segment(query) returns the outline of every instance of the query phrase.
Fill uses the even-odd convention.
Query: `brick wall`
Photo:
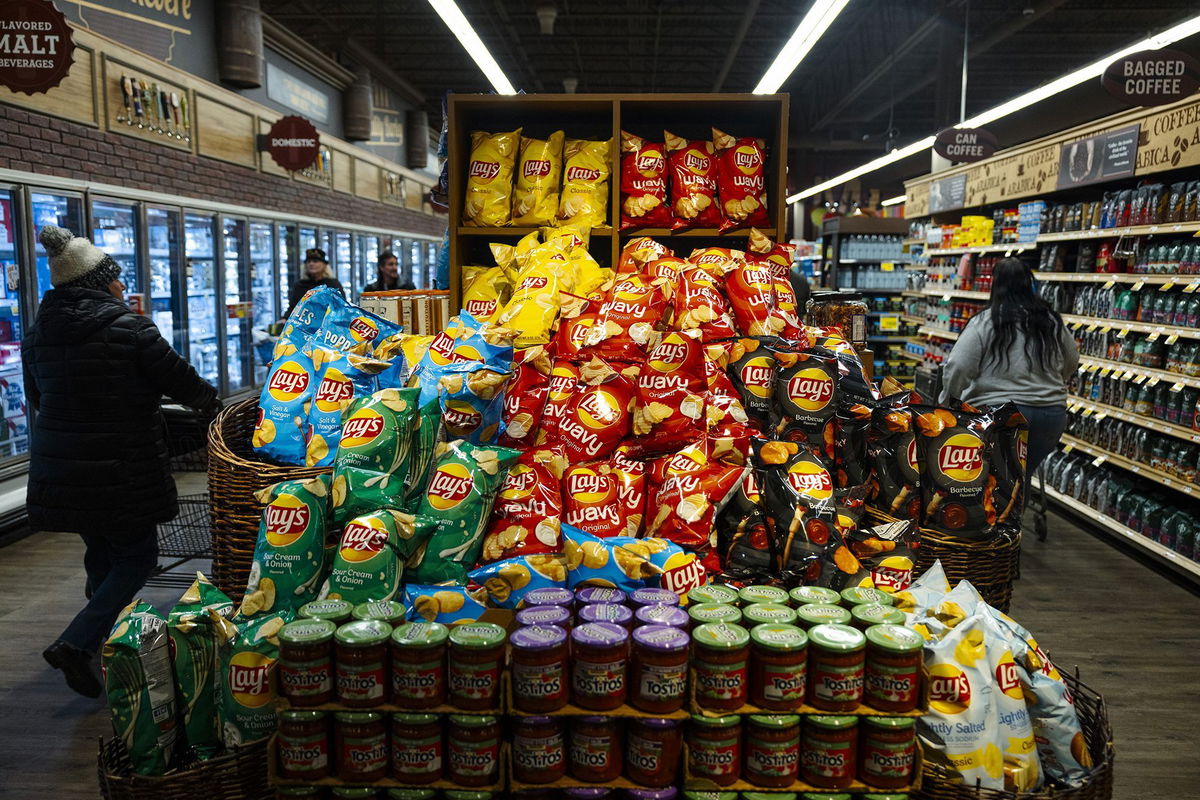
[[[0,167],[96,182],[258,208],[271,212],[297,214],[378,227],[381,231],[421,233],[440,237],[445,229],[445,219],[372,202],[341,192],[266,175],[255,170],[171,149],[0,103]]]

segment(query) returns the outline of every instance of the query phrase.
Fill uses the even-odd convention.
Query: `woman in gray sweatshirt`
[[[990,301],[987,308],[971,319],[960,336],[945,365],[940,403],[945,404],[957,398],[979,408],[1014,401],[1029,424],[1027,474],[1031,475],[1043,459],[1054,450],[1067,424],[1067,384],[1079,363],[1077,344],[1055,311],[1034,292],[1031,270],[1018,258],[1004,258],[994,268]]]

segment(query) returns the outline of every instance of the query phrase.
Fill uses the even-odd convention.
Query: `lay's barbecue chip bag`
[[[258,416],[251,440],[252,446],[257,454],[275,463],[298,465],[304,464],[306,449],[304,438],[306,422],[317,383],[312,359],[305,353],[297,352],[274,360],[260,396]]]
[[[210,615],[218,640],[218,658],[217,663],[219,710],[223,740],[226,748],[230,749],[266,738],[275,732],[277,722],[270,676],[279,654],[278,632],[295,617],[290,609],[255,619],[238,625],[210,611]]]
[[[217,639],[208,610],[227,618],[233,615],[233,605],[229,598],[198,572],[196,579],[168,615],[167,627],[171,642],[172,661],[179,714],[190,753],[199,760],[208,760],[221,750],[221,736],[217,712],[215,664]]]
[[[161,775],[171,767],[177,738],[176,703],[166,619],[149,604],[136,600],[120,612],[102,651],[103,675],[114,733],[124,744],[136,773],[144,775]]]
[[[325,566],[325,539],[328,516],[329,475],[321,475],[307,480],[280,482],[258,492],[255,497],[264,507],[247,587],[238,612],[239,620],[282,610],[293,611],[315,597]]]
[[[340,599],[355,603],[392,600],[397,596],[402,581],[405,560],[432,534],[435,524],[432,520],[393,510],[381,509],[372,513],[357,517],[349,522],[342,533],[329,577],[322,591],[322,599]]]
[[[991,457],[996,425],[992,415],[978,412],[923,407],[915,410],[915,425],[919,451],[924,469],[921,481],[925,512],[925,526],[954,536],[976,538],[987,536],[997,521],[994,493],[995,481],[989,479]]]

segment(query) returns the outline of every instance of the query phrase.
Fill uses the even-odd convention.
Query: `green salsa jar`
[[[851,587],[842,590],[840,594],[842,605],[847,608],[852,608],[853,606],[867,604],[894,605],[894,597],[889,593],[870,587]]]
[[[858,605],[850,609],[852,626],[864,632],[873,625],[882,624],[903,625],[905,621],[904,613],[889,605],[871,603]]]
[[[441,623],[420,621],[405,623],[395,628],[390,639],[392,669],[391,686],[393,703],[409,710],[421,710],[434,708],[444,703],[446,695],[446,647],[450,631]]]
[[[787,592],[777,587],[761,585],[746,586],[738,592],[738,601],[743,607],[755,603],[766,603],[785,604],[789,601]]]
[[[775,624],[794,625],[796,620],[796,614],[795,610],[785,605],[773,603],[755,603],[745,607],[742,611],[745,626],[750,627],[761,624]]]
[[[695,679],[694,694],[696,703],[703,708],[722,711],[734,711],[746,704],[748,696],[747,687],[750,635],[745,629],[739,626],[720,622],[699,625],[692,632],[692,668]]]
[[[351,620],[354,606],[350,602],[338,599],[327,599],[312,601],[301,606],[298,610],[298,615],[303,618],[327,620],[339,625]]]
[[[808,637],[801,628],[783,624],[761,624],[750,630],[751,645],[750,656],[750,697],[752,703],[762,708],[774,711],[795,711],[805,703],[807,648]]]
[[[737,602],[738,596],[737,590],[721,584],[708,584],[692,588],[687,594],[688,604],[733,604]]]
[[[825,587],[809,586],[794,587],[789,592],[789,597],[793,605],[797,607],[810,604],[836,604],[840,602],[840,596],[837,591]]]
[[[818,603],[803,605],[796,609],[797,625],[807,630],[817,625],[824,624],[850,624],[852,617],[850,611],[838,605]]]
[[[883,624],[871,626],[866,632],[866,650],[864,684],[864,702],[878,710],[895,713],[902,713],[914,710],[918,706],[924,641],[921,635],[911,629],[898,625]]]
[[[740,624],[742,620],[742,611],[735,606],[727,604],[706,603],[688,606],[688,611],[691,627],[707,623],[722,623],[734,625]]]
[[[401,603],[394,601],[369,601],[355,606],[352,613],[353,619],[383,621],[394,627],[404,623],[406,619],[406,612],[404,607]]]

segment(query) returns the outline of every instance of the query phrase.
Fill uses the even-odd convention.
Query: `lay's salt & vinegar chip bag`
[[[313,347],[311,353],[318,377],[317,387],[310,407],[306,435],[306,465],[311,467],[331,465],[342,433],[343,414],[355,397],[368,395],[376,388],[377,378],[391,367],[389,362],[353,353]]]
[[[293,611],[283,611],[237,624],[213,612],[209,612],[218,640],[217,666],[219,709],[223,741],[226,748],[233,748],[266,738],[275,732],[277,722],[271,678],[279,653],[278,632],[295,617]]]
[[[372,513],[357,517],[347,524],[339,541],[329,578],[322,590],[322,599],[340,599],[354,603],[393,600],[399,592],[403,577],[404,563],[430,535],[436,524],[431,520],[394,510],[381,509]]]
[[[559,206],[559,189],[563,166],[563,149],[564,133],[560,130],[553,133],[545,140],[522,137],[520,141],[520,156],[512,207],[513,224],[522,226],[550,224],[554,219]]]
[[[136,600],[120,612],[102,651],[103,678],[115,736],[124,744],[136,773],[144,775],[162,775],[172,766],[177,737],[176,702],[166,619],[149,604]]]
[[[239,619],[285,610],[292,611],[315,597],[325,566],[325,539],[328,516],[329,475],[321,475],[310,479],[277,483],[258,492],[255,497],[264,507],[247,587],[238,612]]]
[[[561,198],[557,217],[560,223],[578,224],[588,228],[602,226],[606,223],[609,194],[608,183],[611,170],[609,157],[612,140],[592,141],[567,139],[564,149],[565,160]]]
[[[513,190],[513,175],[522,129],[512,131],[493,134],[482,131],[472,131],[471,136],[471,151],[468,165],[466,190],[463,201],[463,225],[477,227],[496,227],[510,224]]]
[[[277,463],[299,465],[304,463],[306,450],[304,438],[305,424],[317,383],[312,359],[306,353],[298,352],[274,360],[260,396],[258,416],[251,439],[252,447],[258,455]]]
[[[368,397],[358,398],[347,410],[337,454],[331,488],[331,507],[335,530],[341,530],[352,518],[378,508],[402,508],[406,498],[405,490],[413,455],[413,443],[419,429],[417,414],[418,388],[383,389]]]
[[[215,665],[217,639],[208,610],[226,618],[233,615],[233,602],[201,574],[197,572],[197,578],[172,609],[166,622],[170,638],[175,689],[180,719],[190,753],[198,760],[208,760],[221,750],[221,738],[217,710]]]

